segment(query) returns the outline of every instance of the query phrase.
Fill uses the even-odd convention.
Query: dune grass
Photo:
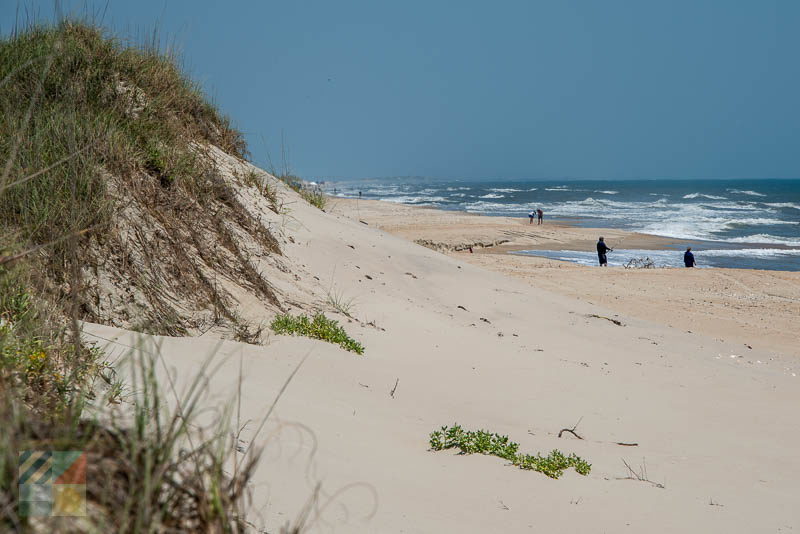
[[[56,25],[19,28],[0,42],[0,392],[0,531],[29,531],[31,522],[20,507],[17,461],[20,450],[82,450],[88,454],[86,498],[91,511],[83,523],[60,523],[68,531],[127,532],[244,532],[245,485],[258,457],[256,449],[231,473],[222,469],[235,453],[226,425],[207,427],[208,438],[192,437],[204,378],[200,375],[172,410],[168,410],[154,373],[155,361],[144,359],[134,363],[130,418],[99,422],[86,407],[102,411],[118,400],[126,385],[114,379],[102,353],[82,340],[79,325],[83,271],[82,242],[90,235],[101,241],[115,208],[107,177],[112,174],[139,187],[160,190],[167,196],[178,187],[200,203],[219,193],[208,178],[208,169],[193,148],[195,142],[210,142],[241,158],[247,155],[243,137],[202,95],[198,87],[182,73],[175,60],[153,49],[126,45],[90,24],[68,21]]]
[[[277,177],[299,194],[305,201],[323,211],[327,205],[328,198],[319,187],[311,186],[299,177],[292,174],[282,174]]]
[[[429,441],[431,450],[438,451],[454,448],[458,449],[461,454],[473,454],[477,453],[495,456],[502,458],[521,469],[540,472],[554,479],[558,479],[566,469],[572,467],[581,475],[588,475],[592,465],[574,454],[567,456],[557,450],[552,450],[548,456],[524,454],[519,453],[519,444],[509,440],[508,436],[504,436],[483,430],[473,431],[464,430],[460,425],[455,424],[450,427],[444,426],[440,429],[431,433]]]
[[[126,46],[94,26],[67,21],[54,26],[33,26],[17,32],[0,42],[0,159],[3,165],[0,187],[0,225],[17,230],[19,239],[34,243],[45,243],[77,230],[107,225],[113,206],[106,192],[108,173],[127,178],[145,171],[163,188],[184,187],[202,197],[207,186],[205,168],[190,146],[192,142],[205,140],[243,158],[247,153],[244,139],[202,94],[198,86],[180,71],[174,58],[148,48]]]
[[[275,333],[283,335],[297,335],[325,341],[338,345],[348,351],[362,355],[365,349],[362,344],[350,337],[337,321],[327,318],[323,313],[317,313],[311,318],[305,315],[278,314],[269,326]]]

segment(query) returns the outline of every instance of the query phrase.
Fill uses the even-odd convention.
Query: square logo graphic
[[[19,455],[18,467],[20,514],[24,516],[86,516],[86,454],[82,451],[22,451]]]

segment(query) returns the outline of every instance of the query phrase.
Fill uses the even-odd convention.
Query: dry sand
[[[336,202],[325,214],[286,192],[291,217],[264,214],[265,222],[284,231],[286,260],[295,276],[296,303],[333,291],[354,300],[353,321],[339,316],[348,331],[367,347],[362,358],[320,341],[271,335],[264,346],[219,341],[210,334],[201,338],[154,338],[111,327],[87,324],[84,331],[117,357],[133,348],[160,353],[180,389],[211,353],[223,363],[208,385],[208,406],[217,407],[234,396],[242,365],[241,438],[245,447],[290,372],[307,356],[257,442],[268,436],[264,458],[256,474],[250,520],[274,532],[298,516],[319,483],[321,491],[312,515],[314,532],[790,532],[800,530],[800,463],[796,457],[800,432],[800,365],[790,336],[797,330],[798,277],[788,274],[707,270],[634,273],[618,269],[598,270],[493,254],[443,254],[408,241],[423,238],[438,242],[493,240],[507,231],[531,232],[516,222],[483,218],[460,237],[449,221],[469,215],[413,210],[417,229],[379,222],[380,204]],[[526,452],[573,451],[593,464],[587,478],[568,470],[559,481],[512,467],[499,458],[428,451],[428,433],[453,422],[510,435]],[[729,279],[729,296],[698,292],[694,297],[713,301],[708,317],[681,314],[679,296]],[[531,239],[573,241],[596,237],[582,229],[549,227]],[[746,322],[729,302],[757,302],[734,294],[757,295],[766,321]],[[628,479],[623,459],[636,468],[645,464],[651,483]],[[556,434],[579,421],[581,440]],[[437,230],[436,218],[447,218],[447,228]],[[288,285],[282,289],[286,301],[293,301]],[[624,235],[606,231],[611,239]]]
[[[600,269],[538,257],[509,255],[509,251],[526,249],[575,250],[593,250],[598,236],[603,234],[612,246],[639,249],[656,249],[685,243],[681,240],[614,230],[572,227],[545,222],[543,226],[530,225],[527,218],[490,217],[380,202],[335,199],[335,209],[412,241],[421,240],[439,244],[439,249],[451,253],[460,259],[495,271],[525,279],[536,287],[604,306],[616,312],[739,343],[744,347],[758,347],[800,357],[800,273],[738,269]],[[472,255],[463,247],[475,243],[496,243],[504,240],[509,242],[488,248],[474,247]]]

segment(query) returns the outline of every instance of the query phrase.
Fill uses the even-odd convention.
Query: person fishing
[[[600,267],[607,266],[607,252],[613,251],[613,249],[609,248],[604,241],[604,237],[601,236],[596,246],[598,255],[599,263]]]
[[[538,216],[538,225],[544,224],[543,223],[543,210],[540,208],[539,207],[536,211],[536,212]]]
[[[693,254],[691,251],[691,247],[687,247],[686,251],[684,255],[684,261],[685,267],[689,268],[691,267],[695,267],[696,265],[695,259]]]

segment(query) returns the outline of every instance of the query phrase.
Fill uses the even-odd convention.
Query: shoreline
[[[800,357],[794,333],[800,310],[800,272],[719,267],[704,269],[667,268],[648,269],[600,268],[533,255],[509,254],[518,250],[593,250],[598,236],[602,234],[613,248],[621,241],[628,247],[657,250],[684,246],[688,241],[610,229],[598,229],[554,223],[539,226],[529,224],[527,219],[489,216],[411,206],[376,200],[344,199],[337,197],[331,201],[330,212],[347,216],[397,236],[486,269],[523,280],[540,289],[606,307],[614,312],[689,331],[702,333],[717,339],[735,340],[746,348],[758,346]],[[466,247],[472,243],[474,254]]]
[[[417,240],[433,241],[445,248],[468,244],[470,236],[475,236],[475,243],[505,240],[509,242],[483,247],[476,247],[486,253],[499,254],[524,250],[577,251],[593,250],[597,237],[602,235],[617,241],[613,245],[620,249],[619,241],[625,241],[625,248],[648,250],[671,250],[688,246],[705,249],[759,249],[800,250],[800,247],[777,243],[761,243],[753,242],[731,243],[709,240],[678,238],[607,227],[585,226],[576,218],[545,218],[544,225],[530,224],[527,217],[513,217],[472,213],[464,211],[443,209],[433,206],[419,206],[379,200],[332,196],[327,196],[333,206],[330,211],[335,212],[337,203],[352,211],[353,207],[374,219],[381,228],[401,236],[412,236]],[[426,239],[428,230],[434,230],[436,239]],[[562,237],[556,239],[550,230],[557,230]],[[418,217],[422,213],[426,213],[426,217]]]

